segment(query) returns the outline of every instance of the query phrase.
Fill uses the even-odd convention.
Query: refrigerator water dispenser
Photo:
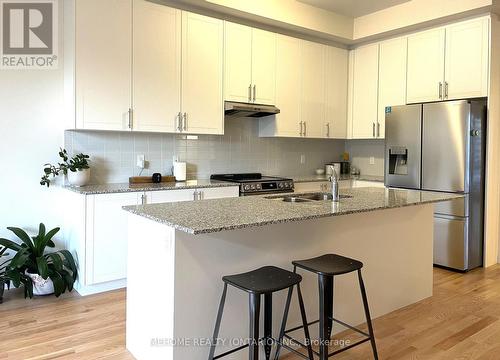
[[[388,172],[392,175],[408,175],[408,168],[407,164],[408,158],[408,149],[400,147],[392,147],[388,149],[389,153],[389,167]]]

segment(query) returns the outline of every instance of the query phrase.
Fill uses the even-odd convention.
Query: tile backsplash
[[[365,139],[361,140],[346,140],[346,150],[350,155],[351,166],[358,168],[362,174],[366,175],[383,176],[384,174],[384,159],[385,143],[383,139],[372,140],[370,139]],[[370,158],[373,158],[373,164],[370,163]]]
[[[141,175],[150,175],[155,172],[170,174],[174,155],[181,161],[187,161],[187,178],[207,178],[214,173],[249,172],[260,172],[270,175],[302,175],[313,174],[316,168],[323,168],[325,163],[339,159],[345,147],[345,140],[333,140],[286,138],[258,138],[258,120],[243,118],[226,120],[224,136],[199,135],[197,139],[188,139],[185,135],[175,134],[92,131],[77,131],[69,130],[65,132],[65,146],[70,154],[82,152],[91,155],[91,183],[104,183],[127,182],[129,176],[138,175],[141,170],[135,166],[137,155],[144,154],[148,165]],[[305,163],[301,163],[301,156],[305,157]]]

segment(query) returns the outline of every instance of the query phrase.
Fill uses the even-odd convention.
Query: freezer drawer
[[[464,217],[468,216],[469,212],[468,211],[468,205],[469,195],[467,194],[464,198],[460,198],[442,202],[436,203],[434,206],[434,213],[437,214],[453,216]]]
[[[468,218],[451,217],[441,216],[434,216],[434,264],[460,270],[468,270],[468,257],[467,250]]]

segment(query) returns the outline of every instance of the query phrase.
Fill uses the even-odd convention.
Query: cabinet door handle
[[[306,121],[303,122],[304,127],[303,136],[306,136],[307,132]]]
[[[375,124],[376,123],[372,122],[372,137],[375,137]]]
[[[198,200],[203,200],[204,196],[204,192],[203,191],[199,191],[198,194],[199,195]]]
[[[327,136],[329,139],[330,135],[330,123],[329,122],[326,124],[327,128]]]
[[[439,82],[439,99],[442,99],[443,95],[442,97],[443,91],[443,86],[442,82]]]
[[[253,88],[253,102],[257,101],[256,100],[256,86],[254,83]]]
[[[181,132],[182,130],[181,123],[181,119],[182,115],[181,112],[178,112],[177,116],[176,114],[176,127],[177,131]]]
[[[377,122],[377,138],[380,137],[380,123]]]
[[[198,191],[194,191],[193,194],[193,200],[196,200],[194,201],[198,200]]]
[[[187,131],[187,114],[185,111],[183,114],[183,130],[186,131]]]
[[[444,93],[444,98],[447,99],[448,99],[448,82],[445,82]]]
[[[141,197],[141,204],[144,205],[146,204],[147,200],[147,198],[145,194],[142,194]]]
[[[300,126],[300,133],[299,133],[301,137],[303,133],[303,122],[301,121],[299,122]]]
[[[132,129],[133,125],[133,110],[134,109],[130,108],[128,110],[128,128],[131,129]]]
[[[248,101],[251,102],[252,98],[252,87],[251,83],[248,87]]]

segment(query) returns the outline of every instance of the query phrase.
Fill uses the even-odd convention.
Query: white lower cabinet
[[[331,187],[331,183],[328,181],[314,181],[310,182],[305,182],[295,183],[295,193],[308,192],[315,192],[313,191],[322,192],[326,192],[330,191]],[[385,187],[383,182],[359,180],[354,179],[352,180],[339,180],[339,188],[342,189],[356,188],[365,187]]]
[[[89,195],[83,195],[66,192],[67,202],[73,204],[73,211],[66,213],[64,224],[64,234],[68,249],[75,255],[79,270],[79,275],[75,288],[82,296],[125,287],[127,274],[127,247],[128,235],[127,214],[121,207],[132,205],[187,201],[233,197],[239,197],[239,186],[226,187],[135,192]]]
[[[127,218],[121,206],[137,205],[137,193],[121,193],[119,194],[104,194],[88,196],[86,210],[86,248],[85,269],[85,285],[89,285],[127,278],[126,277],[127,249]],[[80,273],[82,264],[80,262]]]

